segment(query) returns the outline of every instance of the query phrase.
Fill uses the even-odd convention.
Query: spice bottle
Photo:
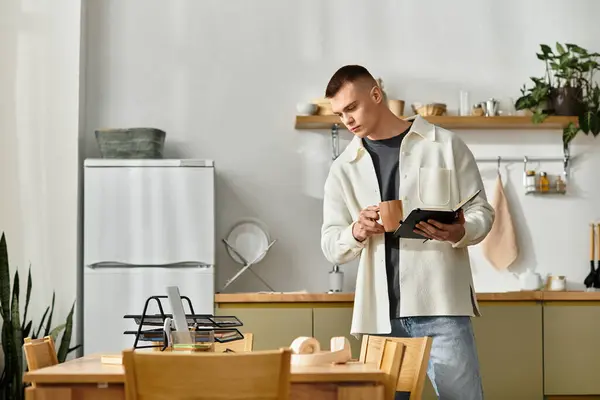
[[[535,171],[529,170],[527,170],[525,176],[525,184],[526,192],[534,192],[536,189],[536,180]]]
[[[541,192],[548,192],[550,188],[550,183],[546,172],[540,172],[539,184],[539,188]]]
[[[560,193],[562,193],[566,191],[566,184],[564,180],[559,175],[556,180],[556,191]]]

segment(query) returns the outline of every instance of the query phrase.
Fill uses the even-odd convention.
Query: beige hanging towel
[[[508,268],[516,259],[518,255],[518,248],[515,230],[505,194],[500,173],[498,173],[496,184],[494,197],[491,203],[495,211],[495,218],[491,229],[488,235],[482,242],[483,254],[496,269],[501,270]]]

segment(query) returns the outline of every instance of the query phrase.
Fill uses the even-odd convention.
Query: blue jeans
[[[432,345],[427,373],[440,400],[483,400],[483,395],[477,351],[470,317],[454,316],[434,316],[432,317],[411,317],[391,319],[392,330],[391,334],[381,336],[406,337],[432,337]],[[396,392],[395,400],[409,399],[409,394],[405,392]]]

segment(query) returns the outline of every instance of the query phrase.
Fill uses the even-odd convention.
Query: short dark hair
[[[360,79],[371,79],[375,85],[377,82],[365,67],[358,65],[345,65],[336,71],[331,78],[326,88],[325,95],[326,98],[332,98],[337,94],[344,84],[354,82]]]

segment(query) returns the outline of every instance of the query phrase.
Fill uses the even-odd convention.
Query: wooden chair
[[[54,341],[51,336],[47,336],[39,339],[32,339],[29,337],[25,338],[23,347],[26,359],[28,370],[33,371],[42,368],[59,364],[56,351]]]
[[[26,387],[25,390],[25,400],[36,400],[36,395],[35,388],[31,387]]]
[[[214,351],[220,353],[228,351],[239,352],[249,352],[253,350],[253,333],[243,333],[244,338],[239,340],[223,343],[215,342],[214,347]]]
[[[385,388],[385,399],[393,400],[395,397],[397,383],[400,375],[402,364],[403,355],[405,351],[405,347],[402,343],[386,340],[384,344],[381,359],[378,367],[386,373]]]
[[[411,400],[418,400],[422,398],[432,341],[432,337],[412,338],[404,338],[364,335],[362,339],[359,361],[364,362],[373,362],[381,364],[384,356],[383,351],[386,340],[403,344],[404,348],[399,376],[396,387],[396,391],[410,392],[410,396]]]
[[[176,400],[204,400],[220,398],[239,398],[243,395],[245,400],[289,400],[290,384],[291,350],[287,349],[241,353],[190,353],[142,351],[130,349],[123,352],[123,363],[125,371],[126,400],[158,400],[166,398]]]
[[[25,338],[23,348],[25,355],[28,370],[31,371],[59,364],[54,343],[54,340],[49,336],[37,339]],[[35,383],[33,383],[25,389],[25,400],[35,400]]]

